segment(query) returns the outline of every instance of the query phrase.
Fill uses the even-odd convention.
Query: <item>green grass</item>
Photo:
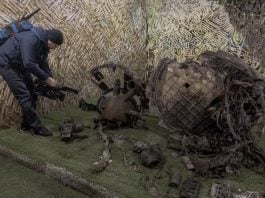
[[[112,151],[112,163],[101,173],[94,173],[92,164],[99,159],[102,152],[102,142],[97,134],[97,130],[87,129],[81,134],[87,135],[87,139],[79,140],[77,139],[72,142],[67,144],[61,141],[58,129],[59,124],[64,118],[70,116],[85,123],[87,125],[92,125],[92,121],[96,114],[95,112],[85,112],[74,107],[69,108],[65,108],[60,111],[42,117],[43,123],[51,129],[54,133],[54,137],[47,139],[43,139],[27,134],[20,133],[13,128],[0,131],[0,144],[39,161],[52,163],[52,164],[63,167],[72,172],[90,181],[108,188],[126,197],[150,197],[150,194],[144,190],[141,180],[146,174],[152,176],[160,174],[160,178],[156,182],[159,189],[163,194],[169,193],[178,193],[178,189],[172,189],[168,187],[169,176],[167,172],[175,169],[179,169],[182,175],[182,181],[193,173],[186,169],[180,157],[173,159],[170,154],[174,151],[166,149],[167,137],[167,131],[157,126],[158,118],[146,117],[146,124],[149,128],[148,130],[140,129],[125,129],[113,131],[109,131],[109,133],[120,135],[133,139],[144,141],[151,144],[159,144],[165,152],[165,161],[162,172],[160,168],[148,169],[141,166],[138,155],[132,152],[132,145],[127,142],[123,142],[118,145],[114,145]],[[265,193],[265,178],[264,174],[259,174],[251,170],[240,168],[240,175],[234,175],[224,178],[231,183],[232,189],[255,190]],[[209,193],[211,184],[216,179],[203,179],[200,195],[201,198],[209,197]],[[122,149],[125,150],[128,166],[123,163],[123,154]],[[135,171],[133,164],[137,164],[140,169],[140,173]],[[265,148],[265,138],[262,137],[263,148]]]
[[[0,198],[12,198],[23,197],[27,198],[31,197],[38,198],[84,198],[88,196],[86,196],[69,188],[66,187],[50,178],[46,177],[41,174],[34,171],[6,158],[0,157],[0,190],[1,188]]]

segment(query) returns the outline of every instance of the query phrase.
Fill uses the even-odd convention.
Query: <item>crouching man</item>
[[[50,86],[56,86],[56,80],[52,78],[52,73],[49,67],[47,58],[50,50],[56,48],[63,43],[63,33],[57,29],[52,29],[46,30],[36,26],[34,29],[27,31],[20,32],[9,38],[0,46],[0,73],[14,95],[22,109],[23,116],[23,120],[21,124],[21,130],[25,131],[26,130],[33,129],[35,134],[44,137],[52,136],[52,132],[43,126],[36,112],[36,105],[37,97],[34,91],[33,81],[31,75],[32,74],[42,81],[44,81]]]

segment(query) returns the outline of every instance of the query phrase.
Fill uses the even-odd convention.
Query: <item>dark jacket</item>
[[[20,66],[25,72],[31,73],[41,80],[45,81],[48,77],[52,77],[52,73],[49,67],[47,58],[48,58],[49,49],[48,48],[48,42],[47,33],[41,28],[35,27],[37,34],[32,31],[26,31],[18,33],[13,37],[9,38],[4,44],[0,46],[0,67],[16,67]]]

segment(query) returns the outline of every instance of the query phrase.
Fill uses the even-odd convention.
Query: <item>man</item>
[[[56,29],[45,30],[36,26],[33,30],[20,32],[6,40],[5,43],[0,46],[0,73],[22,108],[23,118],[21,125],[21,130],[26,130],[33,129],[35,134],[45,137],[52,136],[52,133],[47,128],[43,126],[35,110],[36,106],[37,97],[34,91],[33,81],[31,75],[32,74],[41,80],[46,82],[50,86],[56,86],[56,81],[52,78],[52,73],[49,67],[47,58],[50,49],[54,49],[63,43],[63,34],[60,30]]]

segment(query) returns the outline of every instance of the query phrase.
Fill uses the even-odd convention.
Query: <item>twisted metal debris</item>
[[[257,123],[258,119],[264,115],[265,105],[264,99],[265,83],[263,79],[259,78],[255,71],[252,69],[240,59],[222,51],[215,52],[205,52],[200,55],[198,61],[187,61],[181,64],[168,59],[163,59],[151,77],[149,88],[149,93],[153,102],[158,108],[161,118],[168,127],[173,131],[182,134],[182,145],[183,149],[193,162],[196,172],[202,175],[221,176],[235,172],[243,161],[259,163],[265,168],[265,154],[263,150],[256,145],[254,136],[251,132],[252,127]]]

